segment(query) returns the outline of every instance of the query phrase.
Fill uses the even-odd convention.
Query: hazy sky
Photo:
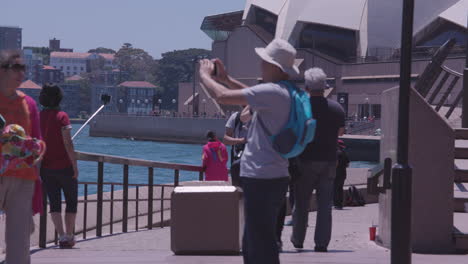
[[[78,52],[85,52],[90,49],[102,46],[115,49],[120,48],[123,43],[129,42],[135,47],[142,48],[151,54],[154,58],[159,58],[161,53],[178,49],[193,48],[200,48],[211,49],[211,40],[199,29],[205,16],[234,11],[243,10],[246,0],[102,0],[0,0],[0,25],[17,26],[22,27],[23,46],[48,46],[48,40],[54,37],[61,40],[61,47],[66,48],[73,48]]]

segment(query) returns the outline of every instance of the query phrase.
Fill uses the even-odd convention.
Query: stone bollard
[[[241,249],[241,240],[243,228],[243,211],[241,199],[241,189],[233,186],[182,186],[174,189],[171,200],[171,250],[177,255],[208,255],[239,254]]]

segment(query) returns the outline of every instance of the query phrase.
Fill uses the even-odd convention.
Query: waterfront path
[[[60,250],[53,246],[43,250],[35,250],[32,255],[32,264],[50,264],[61,263],[65,264],[118,263],[172,263],[177,264],[184,263],[197,264],[242,263],[242,256],[175,256],[170,250],[170,227],[165,227],[152,230],[128,233],[79,241],[75,249],[67,250]],[[316,212],[310,213],[308,233],[304,251],[300,252],[296,251],[289,242],[289,237],[291,233],[291,227],[286,226],[283,233],[284,251],[281,255],[281,263],[286,263],[361,264],[383,264],[390,263],[390,252],[386,249],[379,246],[369,240],[368,229],[370,225],[378,220],[378,204],[372,204],[364,207],[345,208],[345,210],[333,210],[333,233],[328,253],[314,253],[313,248],[313,234]],[[427,255],[413,254],[413,264],[445,264],[466,263],[468,259],[467,255]]]
[[[148,204],[145,200],[148,196],[148,187],[139,187],[139,196],[140,200],[138,204],[139,218],[138,224],[139,228],[147,228],[147,209]],[[348,175],[345,185],[353,185],[364,186],[367,178],[367,168],[349,168]],[[92,236],[96,233],[95,229],[96,223],[96,202],[89,202],[87,208],[87,229],[90,229],[86,235]],[[161,216],[160,212],[161,206],[160,200],[161,196],[161,188],[155,186],[153,196],[155,200],[153,206],[153,224],[159,227]],[[113,226],[115,234],[122,230],[122,225],[121,221],[123,212],[122,211],[123,206],[121,201],[114,203],[113,219],[118,222]],[[77,236],[81,239],[84,225],[83,212],[84,214],[84,204],[79,202],[76,227]],[[103,234],[110,231],[109,223],[110,221],[110,202],[103,202]],[[136,225],[135,217],[136,213],[136,203],[132,201],[128,203],[129,230],[134,230]],[[34,216],[35,231],[31,237],[31,246],[37,246],[39,241],[39,215]],[[47,241],[52,241],[54,237],[54,228],[49,214],[47,214]],[[0,215],[0,251],[5,247],[4,240],[5,218]],[[164,208],[163,219],[165,221],[169,220],[170,214],[170,200],[165,200],[163,207]],[[164,199],[171,199],[170,198],[173,187],[166,187],[164,191]],[[136,199],[136,188],[129,188],[129,199]],[[123,193],[122,189],[114,192],[114,199],[122,199]],[[197,185],[199,182],[181,182],[180,185]],[[96,200],[97,194],[88,195],[88,201]],[[104,199],[110,199],[111,195],[108,191],[103,194]],[[225,184],[223,183],[215,183],[211,182],[210,184]],[[84,200],[81,196],[79,200]]]

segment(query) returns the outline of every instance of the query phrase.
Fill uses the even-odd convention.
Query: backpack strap
[[[278,83],[282,83],[287,86],[289,91],[290,91],[290,95],[292,98],[292,93],[293,91],[297,91],[302,90],[293,83],[289,81],[281,81]],[[311,117],[313,120],[314,116],[313,118],[312,104],[311,106]]]
[[[234,130],[234,131],[239,130],[238,126],[241,122],[240,118],[241,114],[241,112],[237,112],[235,119]]]
[[[280,84],[282,84],[286,86],[287,89],[290,96],[291,104],[290,111],[290,115],[289,115],[287,124],[284,126],[287,126],[291,120],[291,115],[293,115],[295,113],[294,108],[294,101],[292,95],[292,90],[294,90],[295,89],[293,85],[288,81],[281,81],[277,83]],[[267,136],[271,138],[273,135],[268,129],[260,116],[257,111],[256,113],[255,111],[254,116],[256,116],[258,120],[260,125],[267,135]]]

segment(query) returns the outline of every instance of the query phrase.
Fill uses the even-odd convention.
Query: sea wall
[[[205,135],[207,130],[214,130],[220,139],[224,136],[226,119],[185,118],[172,118],[148,116],[107,115],[99,115],[91,122],[90,129],[90,136],[101,137],[132,138],[138,140],[147,140],[173,142],[202,144],[206,142]],[[380,144],[380,137],[371,136],[346,135],[342,137],[347,147],[347,151],[352,161],[364,161],[379,162]]]
[[[196,118],[172,118],[149,116],[106,115],[99,115],[91,122],[90,131],[90,136],[101,137],[132,138],[139,140],[147,140],[162,141],[182,143],[190,143],[201,144],[206,142],[205,134],[209,130],[215,131],[220,139],[224,134],[226,119]]]

